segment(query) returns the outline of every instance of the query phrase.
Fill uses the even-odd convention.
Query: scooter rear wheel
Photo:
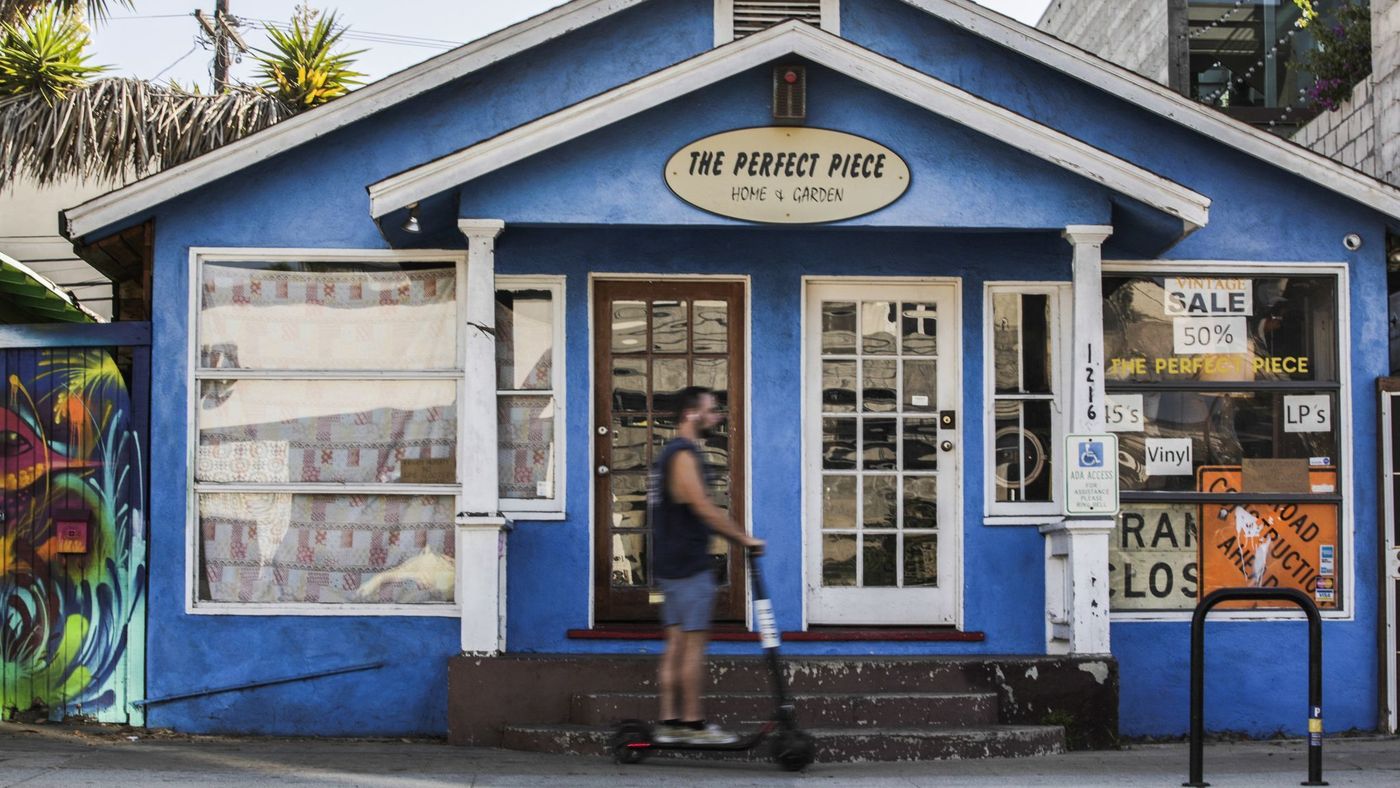
[[[803,770],[815,760],[815,739],[801,730],[780,731],[773,739],[772,748],[772,757],[783,770],[796,772]]]
[[[652,731],[648,724],[640,720],[630,719],[618,724],[609,743],[609,747],[615,761],[620,764],[636,764],[641,762],[651,753]]]

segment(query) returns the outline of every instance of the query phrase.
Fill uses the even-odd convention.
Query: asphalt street
[[[391,786],[404,788],[441,785],[497,786],[818,785],[837,786],[1178,786],[1187,776],[1187,746],[1183,743],[1138,745],[1115,751],[1080,752],[1035,758],[925,762],[816,765],[800,775],[787,774],[768,764],[686,761],[656,757],[636,766],[619,766],[602,757],[557,756],[481,748],[457,748],[432,740],[369,739],[355,740],[188,736],[142,730],[0,723],[0,786],[111,786],[115,785],[210,786]],[[1205,751],[1205,777],[1214,787],[1299,785],[1306,774],[1305,744],[1300,740],[1211,744]],[[1400,786],[1400,738],[1376,736],[1332,739],[1325,744],[1324,778],[1334,786]]]

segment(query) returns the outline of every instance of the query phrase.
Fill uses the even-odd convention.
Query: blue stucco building
[[[308,679],[151,705],[147,723],[187,731],[335,735],[447,733],[452,670],[548,655],[597,660],[658,652],[644,500],[650,453],[671,435],[674,392],[694,382],[720,391],[730,419],[705,452],[730,513],[769,544],[766,571],[787,653],[840,662],[1056,658],[1113,691],[1121,735],[1171,735],[1187,730],[1188,619],[1197,599],[1218,586],[1300,587],[1324,611],[1328,730],[1378,728],[1381,692],[1376,378],[1388,375],[1386,237],[1400,229],[1400,191],[1195,103],[1043,34],[962,0],[822,0],[802,5],[805,18],[745,27],[742,2],[723,0],[575,0],[207,155],[66,211],[63,227],[80,248],[139,226],[151,227],[152,427],[146,692],[155,699],[298,675]],[[1210,626],[1208,727],[1256,734],[1304,730],[1305,625],[1296,613],[1267,608],[1221,611]],[[754,653],[742,559],[715,546],[723,582],[715,654]],[[1086,453],[1073,435],[1117,439],[1117,509],[1079,484]]]

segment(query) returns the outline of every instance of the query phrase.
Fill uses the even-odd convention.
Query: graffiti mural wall
[[[0,714],[7,716],[41,706],[54,718],[75,714],[90,715],[102,721],[142,724],[142,710],[129,704],[143,697],[146,575],[144,448],[127,383],[113,355],[101,349],[0,350],[0,491],[4,491],[0,523],[0,658]]]

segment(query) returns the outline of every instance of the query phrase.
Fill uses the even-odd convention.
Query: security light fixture
[[[1362,247],[1363,241],[1360,235],[1356,233],[1350,233],[1343,237],[1343,246],[1349,251],[1357,251]]]
[[[409,206],[409,213],[408,217],[401,228],[406,232],[416,234],[421,232],[421,226],[419,220],[419,205],[415,202]]]

